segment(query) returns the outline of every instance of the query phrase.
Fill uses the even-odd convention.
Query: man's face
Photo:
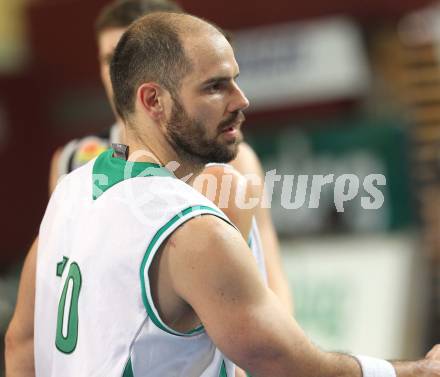
[[[178,152],[192,158],[201,163],[216,162],[228,162],[236,157],[239,144],[242,140],[241,125],[244,120],[242,111],[250,104],[235,81],[239,71],[231,46],[222,35],[214,34],[197,38],[187,38],[184,43],[186,52],[193,65],[192,71],[181,80],[180,91],[173,96],[173,105],[167,123],[167,136],[169,141]]]
[[[113,103],[113,94],[110,76],[110,63],[116,46],[126,29],[124,28],[113,28],[109,29],[106,29],[101,32],[98,37],[98,47],[100,68],[101,78],[108,98],[113,110],[114,114],[116,115]]]

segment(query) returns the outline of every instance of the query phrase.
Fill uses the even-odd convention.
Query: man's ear
[[[156,83],[148,82],[150,83],[145,83],[140,86],[137,91],[137,100],[140,104],[142,109],[148,113],[152,118],[157,120],[161,118],[164,114],[164,105],[163,107],[164,100],[163,96],[165,91]]]

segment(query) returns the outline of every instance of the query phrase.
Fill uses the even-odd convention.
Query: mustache
[[[230,125],[231,125],[238,122],[244,122],[246,118],[245,117],[244,113],[240,110],[230,114],[227,118],[220,123],[218,127],[220,130],[224,130],[226,128],[230,127]]]

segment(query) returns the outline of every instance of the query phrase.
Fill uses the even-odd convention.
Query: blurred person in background
[[[258,197],[263,200],[263,189],[264,175],[258,158],[250,146],[241,142],[237,158],[231,162],[232,167],[223,165],[212,165],[207,167],[202,175],[210,175],[217,178],[218,185],[212,197],[204,186],[197,188],[210,199],[217,203],[221,199],[218,195],[223,176],[228,176],[232,178],[230,194],[224,211],[239,229],[245,239],[249,238],[250,244],[262,272],[266,277],[269,286],[289,311],[293,314],[293,305],[286,278],[282,269],[278,241],[269,210],[259,205],[254,210],[244,210],[237,207],[235,198],[241,186],[245,185],[246,197]],[[49,187],[52,193],[59,178],[86,163],[110,147],[111,143],[119,143],[124,141],[123,130],[123,123],[114,108],[112,90],[109,72],[109,66],[114,49],[122,35],[131,23],[140,17],[154,11],[169,11],[180,12],[181,8],[176,3],[166,0],[119,0],[111,3],[102,10],[98,17],[95,25],[99,56],[101,78],[117,122],[102,135],[91,135],[79,140],[74,140],[55,152],[52,160]],[[28,375],[33,368],[33,312],[35,281],[35,269],[38,239],[34,241],[25,261],[20,282],[16,308],[7,332],[6,341],[7,368],[8,376],[19,376]],[[260,176],[261,184],[257,186],[244,182],[242,174],[251,174]]]

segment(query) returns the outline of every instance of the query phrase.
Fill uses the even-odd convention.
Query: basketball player
[[[54,190],[41,226],[38,255],[35,312],[35,363],[37,376],[183,376],[234,376],[234,362],[257,376],[333,377],[440,377],[440,365],[435,348],[429,356],[433,359],[390,363],[380,359],[323,352],[310,343],[286,309],[266,286],[244,239],[228,218],[205,197],[163,168],[176,160],[181,166],[175,172],[178,178],[202,171],[206,162],[228,162],[236,156],[241,136],[242,112],[249,104],[235,81],[239,71],[231,46],[219,30],[203,20],[187,15],[172,13],[153,13],[135,22],[121,38],[112,60],[111,73],[116,108],[125,125],[125,146],[117,145],[67,176]]]
[[[208,166],[202,175],[215,177],[218,184],[214,191],[214,195],[200,187],[196,187],[213,201],[218,203],[222,180],[229,177],[231,188],[224,210],[246,239],[250,234],[250,243],[261,271],[271,288],[285,305],[292,311],[291,297],[281,266],[277,239],[268,210],[258,206],[251,210],[238,208],[234,199],[243,179],[232,166]],[[146,13],[154,11],[180,11],[179,7],[173,2],[165,0],[123,0],[110,3],[100,14],[96,23],[96,29],[102,80],[111,103],[112,94],[109,73],[109,60],[120,37],[130,23]],[[25,262],[20,285],[17,306],[6,337],[8,345],[7,362],[9,370],[23,371],[24,375],[28,375],[27,371],[33,368],[32,346],[33,332],[33,307],[34,275],[30,272],[34,270],[37,241],[35,241]],[[52,164],[51,172],[50,191],[54,189],[56,182],[60,176],[69,172],[82,165],[110,146],[110,142],[121,142],[122,122],[115,112],[117,122],[106,134],[86,137],[80,140],[74,140],[55,153]],[[232,163],[240,172],[255,174],[263,177],[261,166],[255,154],[249,146],[241,143],[237,157]],[[251,196],[262,197],[262,185],[254,187],[246,183],[246,200]],[[256,215],[261,233],[262,243],[253,216]],[[268,250],[263,253],[260,243]]]
[[[250,242],[253,246],[255,254],[265,272],[270,287],[293,314],[292,296],[288,287],[288,283],[282,268],[278,241],[271,217],[270,210],[259,205],[249,210],[237,208],[235,201],[235,195],[242,181],[240,174],[249,174],[259,177],[260,184],[245,183],[247,197],[263,200],[264,190],[263,186],[264,174],[259,160],[255,153],[249,145],[244,142],[239,145],[238,155],[231,163],[232,167],[224,166],[211,166],[206,168],[203,175],[215,177],[218,185],[213,191],[217,196],[207,192],[206,187],[196,187],[218,205],[221,182],[231,177],[231,192],[228,196],[226,204],[221,206],[224,211],[240,230],[245,238],[258,238]],[[60,176],[68,173],[95,157],[104,150],[110,147],[110,143],[117,143],[122,141],[122,121],[114,110],[112,100],[113,96],[109,73],[109,64],[114,49],[122,34],[130,24],[138,18],[153,11],[181,11],[180,6],[170,0],[119,0],[111,3],[103,9],[97,19],[95,27],[98,46],[101,78],[117,122],[104,134],[71,141],[62,149],[56,152],[52,161],[49,187],[52,192]]]

